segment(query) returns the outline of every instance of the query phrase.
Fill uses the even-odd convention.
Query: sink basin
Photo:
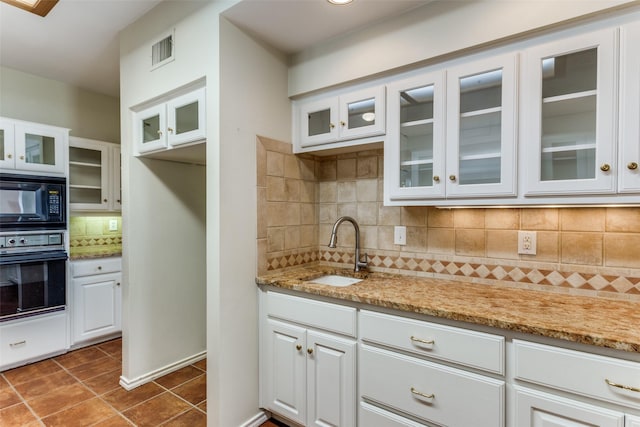
[[[363,280],[360,279],[348,277],[336,275],[326,275],[307,281],[312,283],[328,285],[338,287],[345,287],[359,282]]]

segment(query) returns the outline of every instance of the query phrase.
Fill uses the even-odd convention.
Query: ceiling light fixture
[[[336,5],[344,5],[352,2],[354,0],[326,0],[330,3]]]
[[[27,11],[43,17],[47,15],[51,10],[58,2],[58,0],[0,0],[0,1]]]

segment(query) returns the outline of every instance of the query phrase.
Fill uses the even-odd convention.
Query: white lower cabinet
[[[53,355],[65,352],[68,346],[67,331],[67,312],[60,312],[4,323],[0,327],[0,371],[35,361]]]
[[[518,387],[515,387],[516,426],[523,427],[624,427],[625,417],[623,413],[568,399],[559,396]]]
[[[122,329],[121,322],[121,283],[122,279],[120,258],[108,258],[104,259],[72,261],[73,272],[72,285],[73,292],[72,319],[72,332],[73,344],[87,342],[120,333]]]
[[[263,324],[263,362],[261,376],[262,399],[261,406],[300,425],[313,426],[356,426],[356,339],[325,332],[330,329],[351,330],[355,325],[355,309],[273,293],[266,293],[267,317]],[[341,317],[346,318],[346,325],[336,324],[335,319]]]
[[[638,416],[626,415],[625,420],[625,427],[640,427],[640,417]]]

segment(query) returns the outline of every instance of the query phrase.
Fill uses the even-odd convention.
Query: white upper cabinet
[[[101,141],[73,137],[69,139],[69,199],[71,211],[121,211],[120,173],[120,145]]]
[[[516,192],[516,94],[516,72],[517,54],[506,54],[472,62],[466,63],[447,70],[447,197],[469,197],[514,196]]]
[[[31,172],[35,173],[63,175],[66,170],[66,152],[68,145],[68,129],[39,124],[8,119],[0,118],[0,168],[4,169],[9,172]]]
[[[618,191],[623,193],[640,191],[640,132],[640,56],[637,49],[640,44],[640,21],[621,28],[621,82],[620,86],[621,100],[621,120],[619,169],[618,174],[619,181],[618,186]]]
[[[387,138],[385,142],[385,191],[390,200],[407,200],[427,198],[445,198],[445,150],[444,127],[444,72],[440,71],[388,84],[388,115]]]
[[[370,137],[384,134],[386,121],[385,112],[385,86],[378,86],[370,88],[362,89],[339,95],[326,96],[319,99],[298,102],[294,109],[294,152],[313,151],[319,149],[336,148],[335,143],[342,142],[341,147],[348,145],[358,145],[360,142],[352,142],[356,139]],[[344,141],[352,141],[345,144]]]
[[[134,138],[138,155],[160,151],[185,144],[205,141],[206,136],[205,127],[205,88],[200,88],[187,93],[170,99],[165,102],[151,106],[134,114],[134,129],[135,133]]]
[[[615,192],[615,177],[617,173],[616,148],[616,29],[608,29],[569,38],[564,38],[526,49],[523,73],[523,150],[526,180],[526,195],[574,195],[603,194]]]

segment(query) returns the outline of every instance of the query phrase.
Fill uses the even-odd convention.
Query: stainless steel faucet
[[[364,261],[360,261],[360,230],[356,220],[351,217],[347,216],[343,216],[338,219],[335,223],[333,227],[329,242],[328,247],[332,248],[336,248],[337,238],[337,230],[339,226],[342,222],[347,221],[352,223],[355,229],[355,260],[354,271],[357,272],[361,269],[367,269],[367,256],[366,252]]]

